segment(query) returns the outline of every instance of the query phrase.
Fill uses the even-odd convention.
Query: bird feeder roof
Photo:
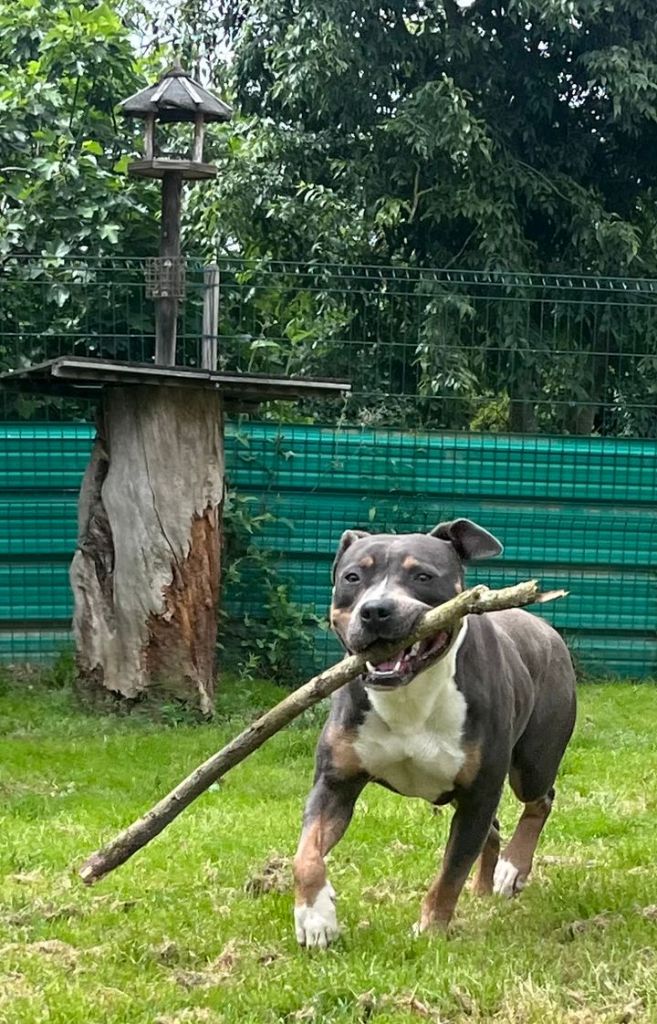
[[[230,107],[194,81],[182,68],[177,60],[157,83],[129,97],[121,103],[121,111],[124,116],[145,118],[152,115],[162,122],[194,122],[200,113],[206,122],[218,121],[225,122],[230,120],[232,111]]]

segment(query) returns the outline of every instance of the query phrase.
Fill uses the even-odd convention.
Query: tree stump
[[[221,513],[224,479],[222,408],[220,395],[213,391],[151,386],[106,388],[98,416],[97,436],[80,493],[77,549],[69,572],[74,595],[74,631],[79,682],[87,690],[103,689],[132,700],[152,690],[190,701],[207,714],[213,707],[217,618],[219,594]]]

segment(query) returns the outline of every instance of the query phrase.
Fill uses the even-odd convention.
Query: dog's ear
[[[332,566],[331,574],[334,581],[338,563],[348,548],[357,540],[370,535],[366,531],[349,529],[343,532],[338,547]]]
[[[464,561],[470,561],[491,558],[501,554],[504,546],[489,532],[477,524],[465,518],[461,518],[452,521],[438,524],[429,534],[442,540],[451,542],[460,558]]]

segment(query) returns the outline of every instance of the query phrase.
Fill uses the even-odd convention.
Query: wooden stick
[[[431,637],[441,630],[451,626],[468,614],[479,614],[553,600],[565,596],[565,590],[541,594],[537,581],[527,581],[495,592],[481,585],[465,591],[427,613],[409,636],[393,643],[378,644],[363,653],[347,656],[340,662],[321,673],[293,692],[254,722],[228,744],[198,767],[143,816],[123,831],[104,847],[91,855],[82,866],[79,873],[83,881],[90,885],[123,863],[156,836],[194,800],[227,771],[242,761],[272,736],[304,711],[359,675],[368,660],[374,664],[389,660],[408,646]]]

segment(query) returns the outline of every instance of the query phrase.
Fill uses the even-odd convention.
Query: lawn
[[[657,794],[657,690],[649,685],[610,684],[581,687],[579,725],[562,770],[555,809],[541,845],[532,883],[518,900],[462,898],[451,937],[411,939],[409,930],[445,839],[449,815],[374,787],[365,791],[348,834],[331,857],[331,878],[338,892],[344,936],[329,953],[299,951],[293,938],[289,871],[320,718],[316,714],[280,734],[191,807],[150,846],[91,890],[84,889],[73,872],[84,856],[146,808],[257,712],[281,697],[273,686],[226,683],[215,724],[199,726],[156,723],[145,718],[91,717],[79,711],[67,691],[4,681],[0,702],[0,1017],[1,1024],[177,1024],[273,1022],[498,1022],[540,1024],[657,1021],[657,873],[653,865]],[[507,836],[517,810],[510,796],[503,805],[502,828]]]

